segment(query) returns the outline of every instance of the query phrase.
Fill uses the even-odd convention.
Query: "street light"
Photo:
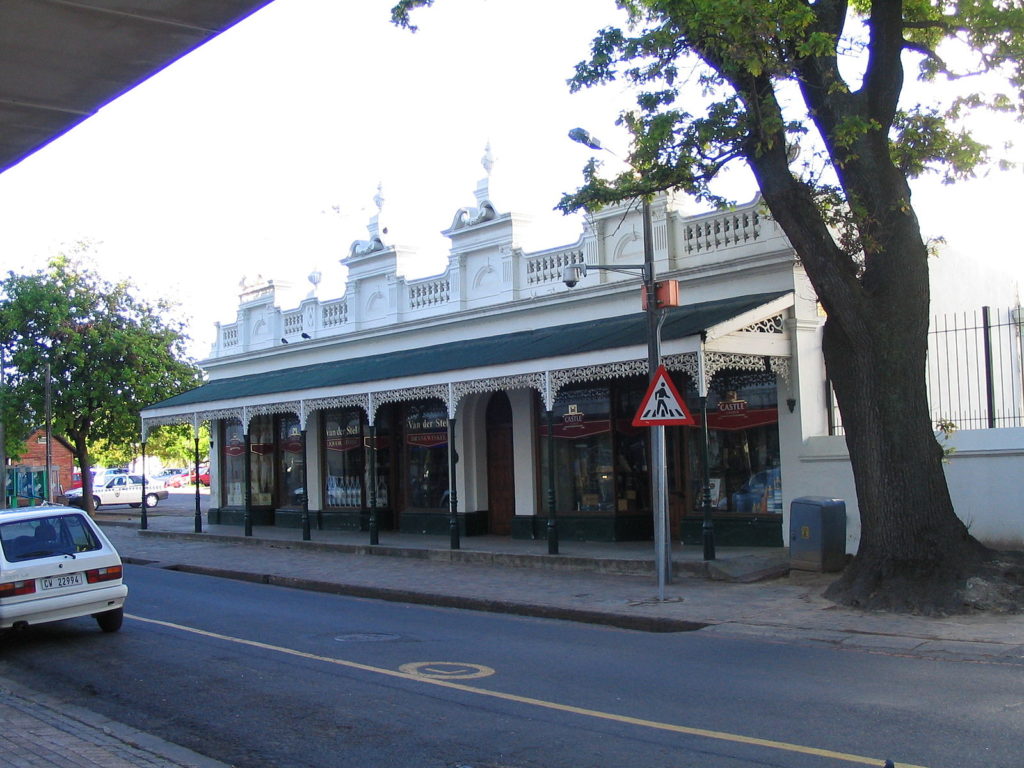
[[[653,381],[661,364],[660,341],[660,331],[663,314],[659,309],[653,250],[652,218],[649,200],[645,196],[642,200],[643,241],[644,263],[612,266],[579,264],[567,267],[563,273],[563,280],[571,289],[589,269],[600,269],[612,271],[639,271],[642,277],[646,298],[646,307],[649,381]],[[651,465],[652,498],[655,516],[655,539],[659,594],[659,600],[664,600],[664,585],[671,577],[671,551],[668,545],[667,472],[667,462],[664,426],[654,426],[652,434],[652,460]],[[595,151],[609,151],[585,129],[577,127],[569,131],[569,138]]]

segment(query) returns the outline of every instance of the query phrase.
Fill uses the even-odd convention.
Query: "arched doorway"
[[[512,408],[508,396],[501,392],[493,394],[488,403],[486,414],[486,434],[489,532],[498,535],[511,535],[511,523],[515,513],[515,504]]]

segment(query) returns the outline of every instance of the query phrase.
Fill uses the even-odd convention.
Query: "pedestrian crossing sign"
[[[697,426],[693,418],[663,364],[658,369],[634,418],[632,424],[637,427],[648,426]]]

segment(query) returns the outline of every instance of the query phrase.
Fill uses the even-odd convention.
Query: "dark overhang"
[[[4,171],[82,122],[108,103],[270,2],[264,0],[21,0],[1,0],[0,5],[0,172]]]

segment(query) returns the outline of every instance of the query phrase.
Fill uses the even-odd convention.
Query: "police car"
[[[93,494],[94,508],[98,509],[102,506],[125,504],[134,507],[141,507],[143,483],[141,476],[124,474],[112,476],[94,481]],[[150,482],[147,486],[145,496],[147,507],[154,507],[162,500],[168,498],[168,491],[162,487],[158,488]],[[67,490],[66,495],[68,505],[83,507],[82,488]]]

